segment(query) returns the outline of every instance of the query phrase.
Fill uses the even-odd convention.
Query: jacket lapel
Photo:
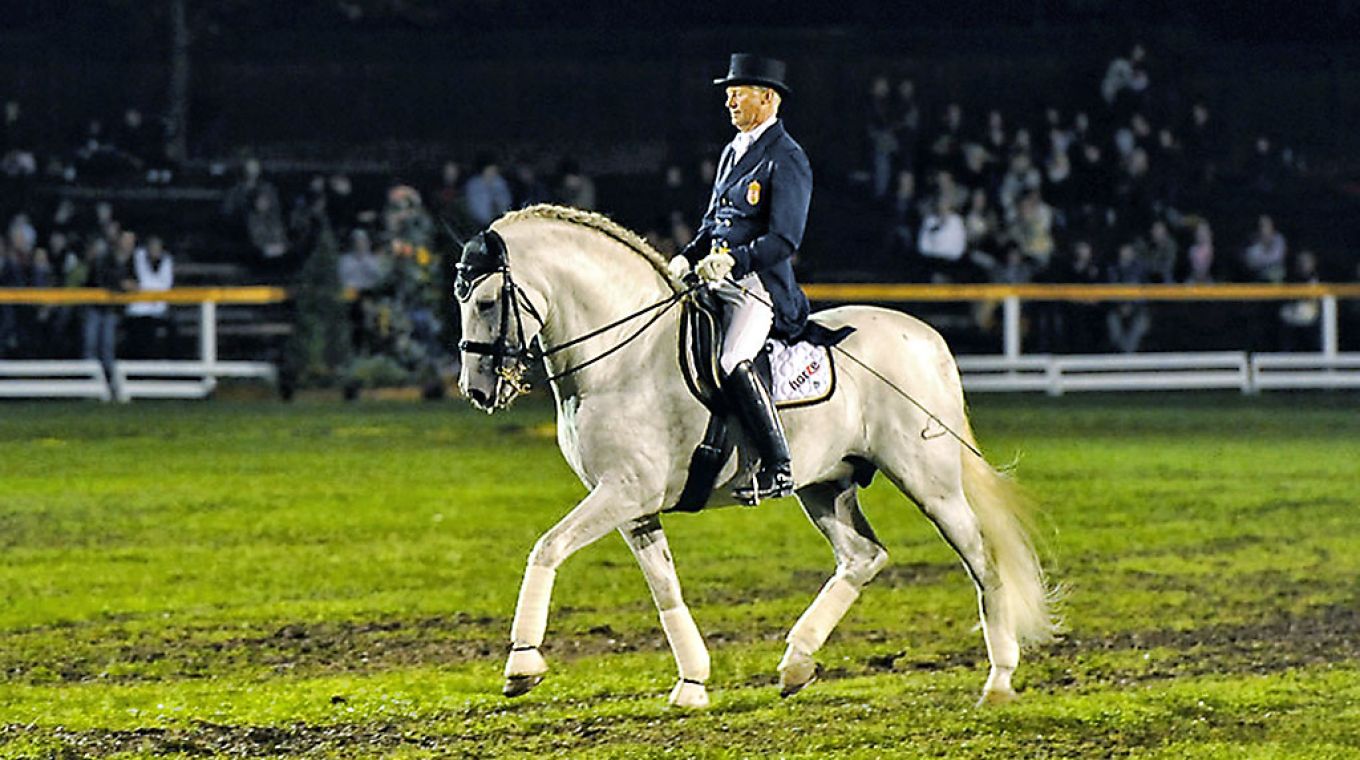
[[[742,177],[762,160],[769,146],[780,136],[784,134],[784,128],[781,119],[772,124],[749,149],[745,152],[741,158],[722,179],[719,194],[724,193],[735,180]]]

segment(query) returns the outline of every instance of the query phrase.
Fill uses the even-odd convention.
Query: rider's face
[[[749,131],[759,125],[773,113],[775,92],[767,88],[750,85],[735,85],[726,88],[726,105],[732,124],[740,131]]]

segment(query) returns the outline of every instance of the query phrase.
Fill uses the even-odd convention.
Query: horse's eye
[[[489,313],[495,306],[496,302],[493,300],[482,300],[476,302],[476,308],[479,313]]]

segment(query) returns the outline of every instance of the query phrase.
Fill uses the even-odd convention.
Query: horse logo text
[[[796,392],[809,380],[814,376],[821,366],[821,361],[815,360],[808,365],[796,376],[789,381],[789,385],[792,391]]]

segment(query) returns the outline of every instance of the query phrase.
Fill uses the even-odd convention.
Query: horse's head
[[[530,344],[542,326],[542,320],[522,288],[515,283],[510,271],[504,242],[496,232],[489,230],[476,236],[464,246],[455,281],[454,293],[459,305],[462,325],[460,390],[473,405],[489,413],[508,406],[515,398],[528,390],[524,377],[530,366],[531,354]]]

